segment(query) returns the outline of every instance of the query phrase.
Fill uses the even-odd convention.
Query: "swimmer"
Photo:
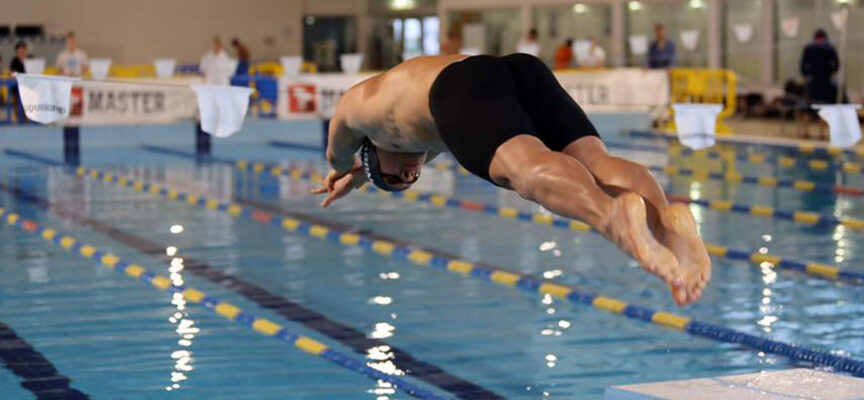
[[[711,276],[711,263],[692,216],[686,205],[669,203],[661,187],[644,166],[610,155],[592,123],[540,59],[524,53],[502,57],[457,55],[416,57],[350,88],[341,99],[330,122],[326,157],[332,169],[311,193],[324,195],[322,208],[369,181],[385,191],[407,190],[419,177],[423,165],[447,150],[470,172],[502,188],[509,189],[559,215],[587,222],[649,272],[666,281],[678,306],[697,301]]]

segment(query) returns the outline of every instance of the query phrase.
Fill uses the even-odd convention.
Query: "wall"
[[[211,37],[217,33],[226,41],[235,35],[248,44],[254,58],[265,52],[280,54],[299,54],[302,41],[301,34],[303,0],[145,0],[3,0],[0,23],[13,25],[17,23],[43,24],[49,34],[63,33],[72,29],[78,33],[80,46],[92,57],[108,57],[119,63],[148,63],[155,57],[176,57],[181,63],[196,62],[209,47]],[[265,50],[264,39],[267,35],[275,38],[275,49]]]

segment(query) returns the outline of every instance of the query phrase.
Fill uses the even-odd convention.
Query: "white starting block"
[[[723,108],[723,104],[687,104],[678,103],[673,104],[674,114],[674,118],[679,139],[684,145],[693,149],[698,150],[714,146],[716,134],[716,123],[717,117]]]
[[[732,376],[672,381],[611,387],[605,391],[605,400],[781,400],[847,400],[864,399],[864,379],[807,369],[793,369]]]
[[[857,111],[861,108],[861,104],[827,104],[823,105],[814,105],[813,108],[818,110],[818,115],[829,125],[830,141],[832,147],[847,148],[854,146],[860,140],[862,135],[861,128],[858,118]]]
[[[89,60],[89,66],[92,77],[97,80],[103,80],[108,77],[112,61],[111,59],[103,58],[95,58]]]
[[[169,78],[173,77],[175,71],[176,63],[176,59],[170,58],[158,58],[153,61],[156,72],[157,78]]]
[[[299,75],[302,65],[302,57],[298,56],[280,56],[280,62],[283,69],[283,75],[290,77],[296,77]]]

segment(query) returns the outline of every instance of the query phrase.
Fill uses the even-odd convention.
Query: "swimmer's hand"
[[[334,201],[344,196],[354,189],[360,186],[366,182],[366,178],[361,166],[341,173],[335,170],[331,169],[323,180],[319,180],[320,187],[311,189],[310,193],[317,195],[326,193],[327,195],[321,203],[321,208],[326,208]]]

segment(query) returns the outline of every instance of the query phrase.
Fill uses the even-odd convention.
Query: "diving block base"
[[[690,400],[694,399],[707,400],[788,400],[792,399],[815,400],[864,400],[864,379],[807,369],[793,369],[741,375],[617,386],[608,388],[605,393],[604,400]]]

